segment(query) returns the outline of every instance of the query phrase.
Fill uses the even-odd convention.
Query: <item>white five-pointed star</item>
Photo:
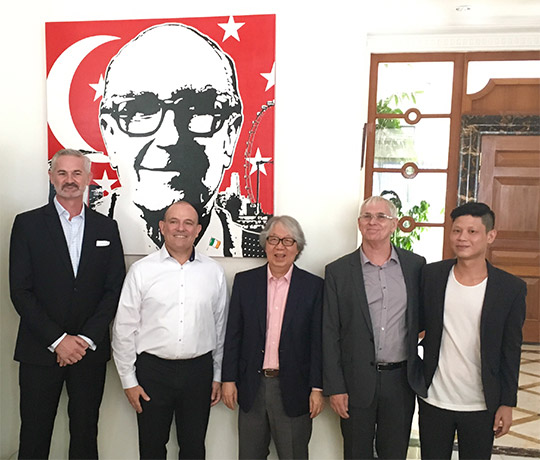
[[[269,163],[271,161],[271,157],[262,157],[261,153],[259,148],[258,147],[255,157],[251,158],[248,159],[252,166],[251,167],[250,175],[257,171],[257,164],[259,164],[259,169],[263,174],[267,175],[265,168],[265,163]]]
[[[235,23],[233,16],[230,16],[227,23],[217,23],[225,32],[222,41],[223,42],[230,37],[234,38],[238,41],[240,41],[238,30],[246,23]]]
[[[114,185],[117,181],[117,179],[109,179],[106,171],[105,170],[102,179],[94,179],[94,183],[95,181],[103,190],[105,192],[111,193],[112,191],[112,185]]]
[[[265,91],[269,90],[271,88],[275,85],[275,63],[274,61],[272,68],[272,70],[268,73],[261,73],[260,75],[264,77],[267,81],[267,85]]]
[[[98,83],[94,83],[94,84],[90,83],[89,86],[91,86],[94,90],[95,91],[94,100],[95,101],[101,97],[103,96],[104,92],[104,85],[105,87],[103,75],[100,75],[100,77]]]

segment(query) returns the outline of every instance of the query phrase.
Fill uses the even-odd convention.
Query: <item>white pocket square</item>
[[[96,247],[105,247],[110,245],[110,241],[108,240],[96,240]]]

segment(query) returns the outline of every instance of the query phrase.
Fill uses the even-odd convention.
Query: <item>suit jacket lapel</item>
[[[77,275],[79,277],[85,266],[92,254],[95,249],[95,224],[94,216],[90,210],[85,206],[85,221],[81,253]]]
[[[441,336],[444,322],[444,307],[447,284],[448,284],[448,278],[452,269],[456,262],[454,258],[441,265],[441,274],[435,278],[438,284],[433,290],[427,291],[433,294],[435,297],[433,304],[437,310],[434,317],[437,321],[436,327],[440,337]]]
[[[56,247],[58,255],[64,263],[69,272],[74,276],[73,269],[62,225],[57,211],[53,202],[50,202],[45,209],[45,222],[50,235],[50,239]]]
[[[487,317],[498,307],[499,292],[501,284],[498,281],[498,275],[493,266],[487,261],[488,276],[485,294],[484,295],[484,299],[482,307],[480,328],[481,332],[481,350],[484,350],[484,338],[486,335],[486,330]]]
[[[301,290],[302,289],[298,289],[299,279],[298,280],[299,274],[297,266],[293,266],[293,271],[291,275],[291,279],[287,298],[286,303],[283,321],[281,331],[282,336],[290,324],[293,317],[296,313],[299,303],[299,298]]]
[[[351,254],[350,258],[351,264],[351,270],[356,297],[361,311],[369,331],[373,334],[372,323],[370,315],[368,302],[366,294],[362,268],[361,264],[360,249]]]
[[[409,265],[408,260],[404,253],[399,248],[395,248],[397,253],[406,288],[407,302],[407,323],[408,325],[412,324],[413,316],[414,312],[413,311],[412,304],[413,300],[412,296],[414,280],[410,279],[412,274]]]
[[[257,304],[260,330],[263,337],[266,337],[266,328],[267,306],[267,277],[268,263],[263,266],[259,268],[259,277],[256,288],[255,293],[256,298],[261,300]]]

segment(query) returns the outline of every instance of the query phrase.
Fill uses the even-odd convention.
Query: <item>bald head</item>
[[[220,98],[222,103],[228,103],[232,108],[240,103],[237,89],[237,85],[233,62],[214,42],[194,29],[179,23],[171,23],[158,25],[145,30],[123,47],[111,61],[107,70],[104,97],[105,106],[114,102],[114,98],[137,95],[151,91],[161,100],[168,100],[181,90],[189,90],[200,92],[212,88]]]

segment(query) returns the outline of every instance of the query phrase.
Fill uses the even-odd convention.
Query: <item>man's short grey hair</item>
[[[84,168],[87,174],[91,172],[91,161],[88,157],[78,150],[74,149],[62,149],[55,153],[55,154],[50,161],[50,171],[54,171],[58,158],[65,156],[71,156],[83,159],[84,163]]]
[[[384,203],[387,205],[390,216],[396,218],[398,217],[397,209],[395,205],[389,200],[383,197],[379,196],[372,196],[364,200],[360,208],[360,216],[363,212],[364,208],[370,204],[374,203]]]
[[[306,244],[305,235],[298,221],[290,216],[284,215],[282,216],[274,216],[269,219],[264,229],[259,236],[259,241],[261,246],[266,250],[266,239],[271,232],[274,226],[278,223],[282,224],[290,233],[292,237],[296,240],[298,250],[298,254],[296,258],[298,258],[302,252]]]

